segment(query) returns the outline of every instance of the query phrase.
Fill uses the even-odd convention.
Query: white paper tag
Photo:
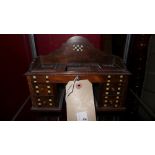
[[[77,121],[88,121],[87,112],[77,112]]]
[[[66,100],[67,116],[67,120],[70,121],[85,121],[83,120],[91,121],[95,121],[96,119],[95,107],[94,102],[94,97],[92,84],[90,81],[86,80],[75,80],[73,81],[69,81],[66,86]]]

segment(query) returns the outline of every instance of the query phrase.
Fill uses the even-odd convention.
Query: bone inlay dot
[[[120,93],[121,92],[117,92],[118,96]]]
[[[40,106],[43,104],[40,102],[37,104]]]
[[[54,104],[50,103],[48,104],[51,106]]]
[[[36,93],[39,93],[39,90],[37,90]]]
[[[109,83],[105,84],[108,86],[111,84]]]

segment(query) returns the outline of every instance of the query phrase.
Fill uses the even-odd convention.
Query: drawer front
[[[123,97],[121,96],[103,96],[102,101],[102,106],[106,108],[108,107],[109,109],[109,107],[114,108],[118,108],[122,106],[122,101]]]
[[[48,75],[32,75],[31,78],[32,83],[35,84],[42,83],[46,83],[47,84],[52,83],[52,82],[49,77]]]
[[[108,83],[126,83],[128,79],[127,76],[128,75],[119,74],[121,75],[115,75],[117,74],[111,75],[110,74],[105,76],[105,81]]]
[[[42,84],[38,83],[40,84],[32,84],[33,90],[33,94],[36,95],[40,95],[45,96],[43,95],[47,96],[51,95],[49,96],[53,95],[51,96],[56,95],[55,91],[56,93],[56,85],[54,84],[49,84],[51,83],[48,84],[44,83],[46,84]]]
[[[37,96],[33,97],[33,104],[32,102],[33,106],[33,107],[37,107],[40,108],[38,107],[42,108],[46,108],[50,107],[50,108],[54,107],[58,107],[58,105],[54,97],[50,96]]]
[[[117,84],[119,83],[112,83],[108,85],[104,84],[102,88],[102,94],[106,96],[109,95],[117,95],[118,96],[123,95],[124,91],[124,84],[122,85]]]

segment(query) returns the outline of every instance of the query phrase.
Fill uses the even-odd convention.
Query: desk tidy
[[[95,101],[95,105],[96,111],[124,111],[126,108],[125,100],[127,91],[128,79],[130,74],[123,63],[122,59],[118,57],[111,54],[105,56],[104,51],[97,50],[86,38],[79,36],[75,36],[68,39],[60,48],[53,52],[49,54],[44,56],[40,56],[33,60],[28,71],[26,75],[28,82],[31,97],[32,101],[32,110],[47,111],[62,111],[62,105],[66,103],[64,100],[65,96],[64,92],[65,86],[68,82],[74,80],[77,75],[80,80],[84,79],[88,79],[93,85],[93,89]]]

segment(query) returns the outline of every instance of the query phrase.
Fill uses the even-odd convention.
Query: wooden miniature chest
[[[87,79],[93,83],[93,87],[95,99],[95,105],[97,111],[121,111],[126,109],[125,101],[127,89],[129,73],[122,61],[119,57],[112,55],[105,55],[104,52],[97,49],[84,38],[79,36],[75,36],[70,38],[67,42],[63,44],[61,48],[45,56],[40,56],[33,60],[29,69],[26,74],[29,86],[32,102],[32,110],[57,111],[61,110],[64,99],[65,94],[64,93],[65,86],[68,81],[73,80],[77,75],[81,81],[81,79]]]

